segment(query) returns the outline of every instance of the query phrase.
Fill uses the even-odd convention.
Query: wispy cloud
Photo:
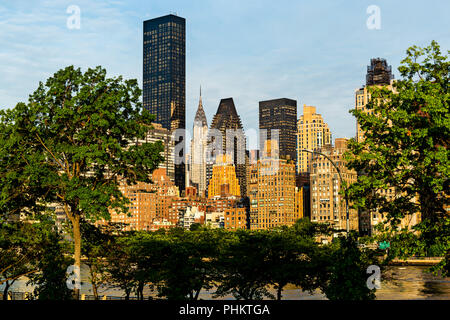
[[[347,111],[354,105],[354,91],[364,83],[366,66],[372,57],[384,57],[396,70],[407,47],[414,44],[427,46],[433,38],[446,50],[450,47],[450,33],[447,13],[450,9],[450,4],[447,0],[424,2],[419,0],[403,1],[377,0],[376,4],[381,8],[381,29],[374,31],[366,28],[366,9],[373,1],[324,0],[319,2],[308,1],[230,0],[198,1],[164,0],[95,1],[89,0],[51,0],[40,1],[18,0],[0,3],[0,107],[12,107],[19,101],[24,101],[37,85],[63,66],[72,65],[84,68],[103,65],[111,75],[121,74],[128,78],[142,79],[142,21],[172,12],[176,12],[187,19],[187,79],[186,83],[187,129],[191,128],[198,101],[199,87],[201,83],[204,104],[209,123],[216,111],[221,98],[233,97],[246,130],[258,128],[258,101],[282,97],[296,99],[300,116],[303,104],[315,105],[330,126],[334,137],[352,137],[355,133],[355,121]],[[70,4],[81,8],[81,29],[67,29],[66,22],[69,14],[65,11]]]

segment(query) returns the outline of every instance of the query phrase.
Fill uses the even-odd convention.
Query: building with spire
[[[221,100],[217,111],[213,118],[208,135],[207,158],[207,179],[208,183],[212,176],[212,168],[215,162],[216,155],[226,155],[230,156],[235,168],[240,187],[240,192],[242,196],[246,196],[246,169],[248,162],[248,158],[246,155],[246,139],[242,124],[240,117],[237,113],[234,102],[232,98],[227,98]]]
[[[193,128],[193,137],[191,141],[190,158],[190,185],[195,186],[197,189],[199,195],[204,195],[207,189],[206,162],[206,156],[207,140],[208,130],[207,119],[203,108],[201,92],[201,86],[200,88],[200,94],[198,108],[194,119]]]

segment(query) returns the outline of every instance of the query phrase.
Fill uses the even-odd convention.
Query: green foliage
[[[267,264],[265,263],[267,253],[269,238],[266,231],[256,231],[238,230],[234,233],[230,234],[231,238],[227,242],[221,249],[220,254],[217,258],[218,276],[218,287],[215,296],[223,296],[231,293],[237,300],[260,300],[265,297],[270,298],[275,298],[266,288],[270,283],[268,276]]]
[[[98,300],[99,296],[98,290],[100,286],[106,282],[107,263],[105,257],[107,252],[114,250],[116,236],[120,236],[122,232],[121,233],[122,224],[118,224],[110,223],[106,225],[96,226],[94,224],[84,221],[81,222],[82,246],[82,254],[85,259],[84,263],[88,266],[90,278],[89,279],[92,285],[95,299]]]
[[[450,218],[444,207],[450,205],[445,185],[449,178],[450,168],[449,156],[450,126],[450,94],[449,90],[450,62],[447,56],[442,55],[438,44],[434,40],[429,47],[424,48],[412,47],[407,50],[407,55],[399,69],[402,78],[393,84],[393,91],[383,87],[370,87],[371,98],[367,106],[369,113],[354,109],[350,112],[355,116],[365,135],[364,141],[357,142],[353,138],[349,143],[349,151],[347,155],[348,167],[362,173],[357,182],[348,188],[349,197],[355,207],[361,211],[372,212],[377,211],[387,217],[386,227],[395,232],[405,233],[398,229],[401,220],[420,211],[421,221],[412,231],[416,231],[418,236],[401,235],[399,241],[408,248],[395,250],[395,239],[390,238],[394,251],[402,255],[409,255],[417,252],[416,246],[423,248],[445,248],[446,253],[450,248]],[[394,191],[394,199],[390,200],[385,193],[379,192],[390,188]]]
[[[218,250],[217,243],[223,240],[224,233],[219,230],[203,229],[198,229],[195,231],[185,231],[173,236],[167,238],[167,248],[161,266],[162,270],[161,275],[161,281],[158,287],[159,296],[164,297],[170,300],[197,300],[201,289],[211,289],[214,278],[214,260],[218,255]]]
[[[57,72],[30,95],[28,103],[18,103],[14,109],[0,111],[2,127],[1,133],[4,144],[0,155],[3,164],[1,174],[3,188],[0,199],[0,206],[6,206],[10,200],[22,197],[20,190],[29,190],[37,200],[58,202],[68,206],[68,215],[80,215],[93,220],[109,217],[109,208],[125,211],[127,201],[118,189],[118,179],[122,176],[129,184],[138,181],[150,182],[149,174],[163,158],[159,155],[163,148],[162,143],[136,145],[131,142],[137,138],[144,138],[153,118],[142,106],[140,102],[141,91],[136,80],[122,80],[122,77],[106,78],[106,70],[100,67],[89,69],[84,73],[73,67],[68,67]]]
[[[329,247],[328,257],[328,261],[326,271],[328,274],[326,282],[322,283],[322,290],[329,300],[371,300],[375,299],[375,289],[371,290],[367,287],[366,282],[368,276],[366,272],[368,266],[372,264],[376,264],[373,252],[368,250],[362,251],[358,248],[356,235],[352,233],[347,237],[340,237],[334,245]]]
[[[66,271],[69,265],[73,264],[73,259],[66,256],[69,251],[69,244],[65,241],[60,233],[51,219],[44,219],[33,225],[37,229],[34,233],[35,242],[39,245],[34,248],[38,256],[36,263],[39,272],[31,274],[29,282],[36,286],[33,293],[33,297],[42,300],[70,300],[72,297],[72,293],[67,287],[67,275]]]
[[[81,266],[81,241],[80,224],[81,220],[94,221],[101,219],[109,220],[111,210],[120,213],[127,213],[129,201],[119,190],[119,184],[122,180],[129,184],[139,182],[150,182],[150,174],[163,159],[161,153],[164,149],[162,142],[137,144],[136,139],[144,139],[154,118],[142,105],[140,101],[141,91],[136,80],[123,80],[121,76],[113,78],[106,78],[106,70],[100,67],[83,72],[70,66],[57,72],[44,83],[40,82],[36,91],[29,96],[28,103],[19,102],[12,110],[0,110],[0,215],[10,218],[13,214],[42,212],[48,204],[59,204],[64,210],[73,227],[72,237],[74,241],[75,265]]]
[[[5,285],[3,292],[3,298],[6,299],[9,288],[15,281],[24,276],[29,275],[38,271],[36,264],[38,257],[39,246],[35,239],[35,235],[38,230],[34,225],[28,223],[7,221],[0,221],[0,283]]]

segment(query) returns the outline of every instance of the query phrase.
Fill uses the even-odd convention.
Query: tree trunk
[[[94,297],[95,300],[99,300],[97,286],[96,282],[94,282],[96,281],[92,282],[93,293]]]
[[[74,260],[75,260],[74,264],[75,266],[80,268],[80,277],[81,275],[81,236],[80,223],[80,219],[79,215],[75,214],[73,214],[72,223],[73,228],[74,246]],[[73,293],[74,299],[79,300],[80,296],[80,289],[76,288],[75,288]]]
[[[89,268],[90,274],[90,279],[92,287],[92,289],[94,297],[95,300],[99,300],[98,294],[97,283],[97,274],[94,270],[93,263],[90,262],[90,260],[85,264],[87,264]]]
[[[277,300],[281,300],[283,288],[283,285],[279,284],[277,288]]]
[[[3,300],[7,300],[8,298],[8,293],[10,285],[9,281],[6,281],[5,286],[3,293]]]
[[[143,289],[144,291],[144,282],[140,282],[138,285],[137,292],[137,299],[140,300],[144,300]]]

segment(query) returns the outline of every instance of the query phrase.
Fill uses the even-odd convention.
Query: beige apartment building
[[[328,223],[336,229],[346,230],[346,204],[344,195],[339,193],[342,188],[342,184],[340,177],[349,185],[357,181],[357,173],[347,168],[343,155],[347,149],[347,139],[343,138],[339,138],[335,140],[335,147],[330,144],[324,146],[318,151],[324,154],[333,161],[334,164],[339,168],[340,176],[337,169],[333,165],[326,157],[316,152],[312,158],[312,169],[310,174],[311,184],[311,190],[310,194],[311,200],[311,222]],[[349,209],[349,229],[358,231],[358,215],[356,210]]]
[[[152,175],[153,183],[147,183],[139,182],[133,185],[128,185],[122,182],[119,188],[125,197],[130,200],[129,209],[129,214],[119,213],[112,209],[110,210],[111,218],[111,222],[122,223],[126,225],[123,229],[124,231],[137,230],[141,230],[152,231],[159,228],[166,228],[175,227],[175,223],[171,222],[169,218],[169,211],[173,200],[179,198],[179,191],[172,180],[166,174],[165,169],[155,169]],[[98,224],[103,224],[107,221],[101,220]]]
[[[312,150],[316,150],[325,145],[332,143],[332,136],[328,125],[324,120],[321,114],[316,113],[316,107],[304,105],[303,108],[303,115],[301,115],[297,123],[297,172],[299,173],[310,172],[311,168],[311,160],[312,154],[301,150],[303,149]]]
[[[299,199],[296,193],[295,172],[295,164],[287,160],[276,158],[270,158],[270,139],[266,145],[266,151],[262,158],[248,168],[248,194],[250,202],[250,229],[268,229],[285,225],[293,225],[303,214],[296,209],[300,206],[296,203]]]

